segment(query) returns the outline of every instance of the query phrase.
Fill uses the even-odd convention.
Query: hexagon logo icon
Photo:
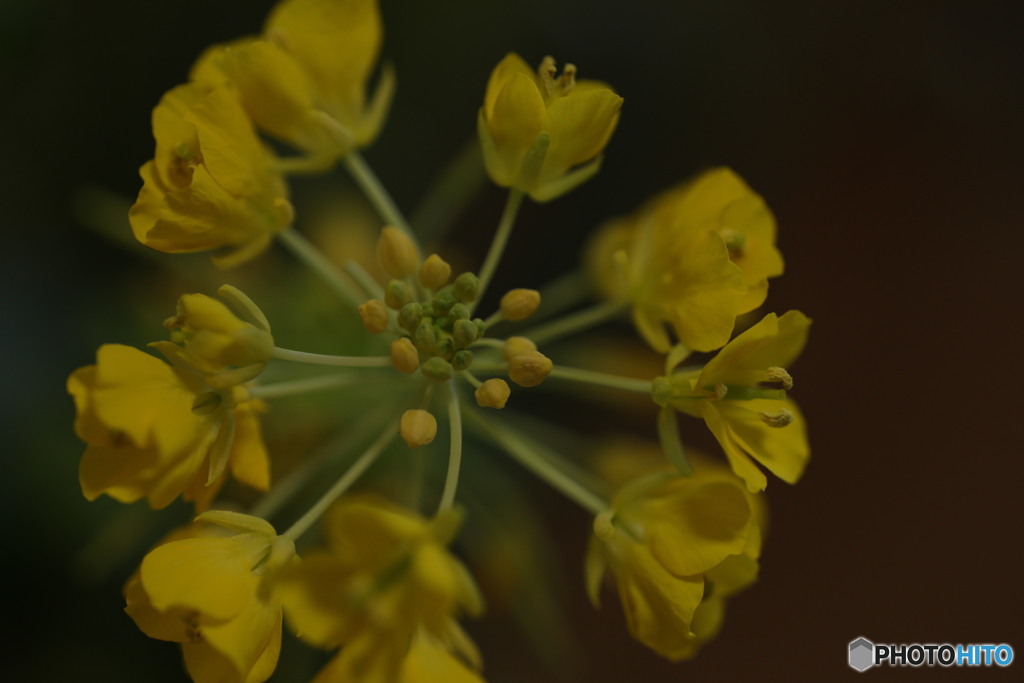
[[[849,666],[859,672],[863,672],[874,665],[874,644],[862,636],[849,643],[848,662]]]

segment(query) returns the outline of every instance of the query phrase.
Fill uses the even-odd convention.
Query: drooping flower
[[[786,391],[792,387],[792,378],[786,369],[795,361],[805,346],[811,320],[798,311],[790,311],[780,317],[772,313],[728,343],[704,368],[676,372],[668,377],[655,380],[653,393],[655,401],[704,420],[725,452],[734,472],[744,480],[751,491],[765,490],[767,480],[763,472],[752,462],[751,457],[786,482],[795,483],[802,474],[810,455],[804,419],[793,400],[787,398]]]
[[[396,681],[415,639],[425,637],[449,651],[455,651],[476,667],[480,657],[453,617],[461,611],[476,615],[483,609],[480,595],[465,568],[444,549],[459,524],[459,515],[450,510],[429,521],[374,497],[353,497],[334,506],[326,520],[328,551],[311,554],[283,578],[279,590],[288,623],[303,639],[318,647],[342,649],[319,679],[325,681]]]
[[[659,352],[667,352],[673,344],[664,326],[668,325],[681,343],[695,351],[711,351],[726,344],[734,328],[736,316],[761,304],[767,289],[767,278],[782,261],[773,245],[774,223],[756,210],[762,204],[736,176],[725,170],[714,171],[695,181],[658,195],[630,216],[607,223],[590,243],[586,258],[593,282],[604,297],[629,302],[636,326],[649,344]],[[749,251],[741,256],[737,246],[730,250],[730,242],[736,245],[749,235]]]
[[[193,252],[227,247],[233,250],[212,260],[221,267],[230,267],[246,261],[264,250],[275,233],[288,227],[293,219],[293,211],[282,175],[274,169],[274,157],[259,139],[233,89],[227,86],[215,87],[191,83],[174,88],[165,95],[153,111],[153,131],[156,142],[155,157],[140,169],[144,185],[129,215],[133,232],[139,241],[154,249],[170,253]]]
[[[394,90],[394,72],[386,68],[372,100],[366,102],[366,85],[381,48],[382,27],[377,0],[283,0],[270,12],[262,38],[246,38],[224,45],[214,46],[200,57],[191,74],[194,81],[206,83],[229,82],[238,88],[245,110],[260,129],[322,160],[325,166],[357,147],[371,143],[383,125]]]
[[[248,392],[240,386],[216,389],[207,384],[201,375],[187,367],[173,366],[130,346],[107,344],[98,349],[96,364],[77,369],[69,378],[67,386],[77,405],[76,432],[87,444],[78,472],[84,496],[91,501],[104,493],[122,502],[133,502],[145,497],[152,508],[163,508],[183,492],[200,510],[205,508],[223,482],[227,470],[245,484],[264,491],[269,487],[269,463],[259,428],[258,413],[264,409],[261,402],[248,398]],[[154,344],[171,358],[180,348],[168,342]]]
[[[281,643],[282,613],[280,602],[274,597],[273,584],[282,570],[296,561],[294,543],[289,539],[278,535],[270,524],[259,518],[227,511],[211,511],[197,517],[198,526],[169,539],[146,555],[138,573],[125,585],[126,611],[145,634],[153,638],[181,643],[186,666],[195,683],[260,683],[270,677],[276,666]]]
[[[631,635],[669,660],[691,658],[698,645],[713,636],[720,623],[721,598],[750,584],[756,575],[761,540],[755,501],[728,472],[713,467],[686,478],[660,473],[641,478],[623,487],[613,500],[610,509],[597,517],[585,566],[588,590],[593,605],[598,606],[601,579],[608,567],[613,571]],[[723,582],[722,594],[718,594],[718,581]]]
[[[607,84],[589,80],[575,81],[576,66],[567,64],[557,80],[555,61],[546,56],[536,73],[516,54],[510,53],[494,68],[487,85],[484,101],[478,117],[478,131],[488,172],[495,184],[522,190],[538,201],[547,201],[567,192],[591,177],[599,169],[601,152],[607,144],[618,122],[622,99]]]

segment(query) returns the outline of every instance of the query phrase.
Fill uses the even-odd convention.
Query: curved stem
[[[496,422],[477,415],[474,411],[469,414],[474,422],[513,458],[540,478],[585,509],[599,515],[608,508],[608,503],[602,498],[588,489],[547,459],[515,432]]]
[[[548,377],[558,378],[622,390],[644,393],[650,395],[652,388],[652,381],[619,376],[606,373],[582,369],[566,367],[555,365]]]
[[[568,335],[585,330],[616,317],[628,307],[627,302],[617,301],[609,301],[589,307],[543,325],[521,333],[537,344],[547,343]]]
[[[287,381],[248,388],[249,394],[254,398],[277,398],[333,388],[337,388],[366,381],[359,373],[339,373],[308,378]]]
[[[342,356],[311,353],[281,348],[274,346],[273,358],[289,361],[317,365],[351,367],[386,367],[391,365],[391,359],[386,356]]]
[[[418,245],[416,238],[407,221],[379,179],[358,151],[353,150],[341,160],[356,182],[373,205],[382,219],[388,224],[397,228],[406,234]]]
[[[297,258],[302,261],[347,301],[354,306],[360,305],[364,298],[344,277],[335,264],[331,261],[315,246],[293,228],[289,228],[277,234],[281,241]]]
[[[453,505],[458,482],[461,463],[463,434],[462,429],[461,409],[458,394],[453,381],[448,383],[450,393],[448,407],[450,423],[450,451],[448,469],[445,483],[438,509],[438,512],[444,511]]]
[[[481,301],[500,261],[515,222],[516,217],[524,196],[523,191],[512,188],[509,192],[506,204],[487,255],[479,273],[479,293],[475,304]]]
[[[398,425],[396,421],[386,428],[377,439],[309,510],[286,531],[282,535],[294,541],[307,531],[329,507],[340,496],[368,469],[395,437],[398,432]]]
[[[384,300],[384,290],[360,264],[353,260],[349,260],[344,267],[345,272],[351,276],[362,288],[365,291],[366,295],[380,300]]]

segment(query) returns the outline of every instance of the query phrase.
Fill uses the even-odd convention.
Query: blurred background
[[[366,156],[402,207],[411,213],[439,172],[475,134],[475,116],[490,69],[511,49],[535,64],[547,53],[578,65],[580,77],[604,79],[626,98],[622,118],[597,178],[554,204],[525,206],[496,285],[537,287],[578,263],[585,235],[608,218],[629,212],[647,197],[709,166],[730,165],[764,196],[777,217],[787,274],[771,283],[768,310],[801,309],[815,320],[809,347],[795,369],[797,397],[809,420],[814,456],[798,487],[772,479],[767,492],[772,518],[759,584],[731,601],[723,633],[690,663],[670,664],[630,639],[615,595],[607,591],[600,612],[587,605],[580,576],[590,519],[581,510],[503,463],[497,473],[525,491],[537,523],[552,534],[543,578],[553,587],[535,627],[551,629],[564,657],[533,647],[509,605],[494,599],[489,616],[466,625],[483,650],[488,681],[747,680],[770,671],[773,678],[820,680],[847,676],[846,643],[861,635],[877,642],[1011,643],[1024,658],[1020,483],[1024,475],[1021,441],[1021,295],[1024,68],[1021,3],[954,0],[583,2],[437,0],[424,4],[382,0],[386,34],[382,56],[396,65],[399,86],[388,125]],[[76,477],[82,446],[72,432],[73,407],[63,385],[72,369],[90,363],[100,343],[143,344],[163,336],[161,325],[180,293],[227,282],[250,284],[256,301],[287,311],[291,258],[276,251],[257,264],[220,276],[202,256],[175,262],[133,244],[123,212],[139,190],[138,167],[152,155],[149,111],[207,45],[259,31],[270,0],[81,1],[6,0],[0,7],[0,119],[5,135],[0,187],[5,240],[0,256],[4,362],[2,500],[5,530],[5,681],[185,681],[176,647],[145,638],[122,612],[120,588],[147,544],[190,514],[178,503],[151,521],[145,507],[82,499]],[[504,192],[483,184],[453,232],[470,264],[483,253],[502,206]],[[302,204],[348,184],[341,174],[294,183],[300,230],[313,230]],[[593,424],[593,408],[555,395],[536,404],[564,424]],[[289,640],[275,681],[302,680],[320,661]],[[325,298],[280,323],[284,331],[322,324],[334,306]],[[653,423],[625,410],[613,429],[653,436]],[[971,676],[1009,679],[1024,663]],[[135,555],[116,551],[125,539],[139,539]],[[966,673],[928,670],[929,680]],[[871,676],[908,676],[897,669],[873,671]]]

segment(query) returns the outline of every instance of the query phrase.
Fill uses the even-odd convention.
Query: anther
[[[790,424],[794,418],[793,414],[790,410],[782,408],[773,413],[761,412],[759,414],[763,422],[769,426],[777,428],[784,427]]]
[[[552,93],[554,85],[554,76],[557,70],[555,59],[551,56],[545,56],[538,68],[538,73],[546,95],[549,97]]]
[[[514,357],[524,353],[537,351],[537,346],[530,339],[520,336],[515,336],[507,339],[503,348],[503,356],[506,361],[511,361]]]
[[[781,384],[782,388],[787,391],[791,390],[793,386],[793,379],[786,369],[773,366],[766,369],[763,382],[773,384]]]
[[[728,392],[728,387],[722,383],[718,383],[713,388],[716,400],[721,400],[725,398]]]

